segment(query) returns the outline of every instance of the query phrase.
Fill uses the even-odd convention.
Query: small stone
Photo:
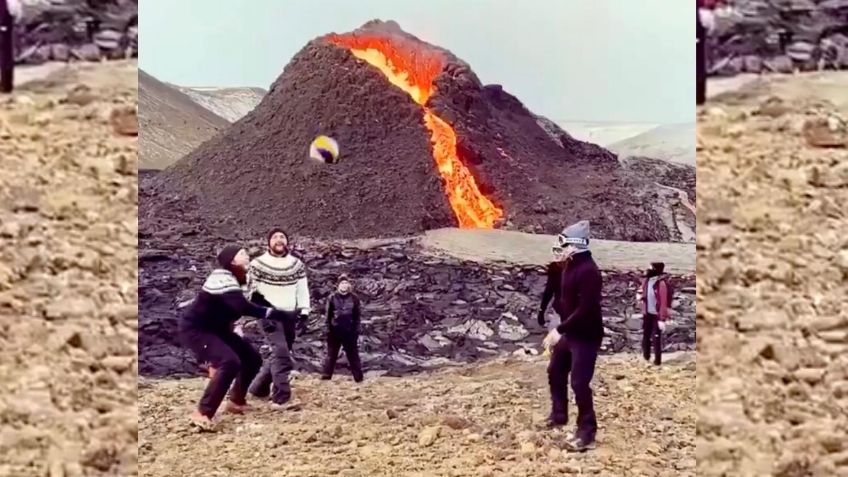
[[[436,441],[439,436],[440,432],[440,426],[430,426],[423,429],[419,435],[419,441],[418,439],[419,446],[424,447],[429,447]]]
[[[112,125],[113,129],[117,134],[125,136],[138,136],[138,119],[136,107],[122,107],[113,109],[110,115],[110,122]]]
[[[466,419],[462,417],[454,415],[448,415],[443,418],[442,421],[443,424],[448,427],[455,430],[460,430],[465,429],[471,426],[471,423]]]

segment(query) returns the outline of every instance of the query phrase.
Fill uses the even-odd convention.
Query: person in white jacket
[[[277,404],[283,404],[289,400],[291,396],[289,375],[293,367],[291,352],[294,345],[297,322],[304,323],[311,310],[306,266],[301,260],[290,253],[288,236],[282,229],[274,228],[268,234],[268,248],[266,252],[250,262],[247,273],[247,284],[250,301],[257,305],[271,307],[281,312],[277,314],[281,320],[265,320],[263,328],[271,348],[271,358],[265,361],[262,368],[250,388],[250,394],[262,398],[270,396],[272,401]]]

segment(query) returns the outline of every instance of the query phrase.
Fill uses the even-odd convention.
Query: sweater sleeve
[[[600,273],[585,273],[579,278],[580,288],[578,295],[578,304],[574,311],[558,325],[557,330],[560,334],[567,334],[569,330],[576,326],[585,316],[589,315],[590,311],[597,303],[601,294],[602,282],[602,278]]]
[[[268,308],[258,306],[248,301],[240,290],[238,291],[230,291],[222,294],[221,297],[226,305],[241,316],[250,316],[258,319],[265,318]]]
[[[329,329],[332,325],[334,314],[334,308],[332,294],[328,299],[326,310],[326,315],[327,325]]]
[[[556,286],[559,280],[559,278],[555,264],[551,263],[547,269],[547,279],[542,298],[541,307],[541,312],[545,312],[556,291]]]
[[[306,274],[304,271],[303,277],[299,278],[296,284],[296,298],[297,306],[303,313],[307,314],[311,311],[310,300],[310,294],[308,284],[308,279]]]
[[[252,260],[248,266],[246,276],[246,284],[247,296],[251,297],[256,290],[255,267],[255,260],[256,259]]]

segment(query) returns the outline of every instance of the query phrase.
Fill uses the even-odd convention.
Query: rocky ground
[[[186,418],[206,381],[199,379],[162,381],[140,380],[139,457],[144,476],[224,476],[228,475],[320,477],[327,476],[505,476],[597,475],[602,476],[695,476],[694,428],[698,413],[695,404],[695,359],[690,352],[671,357],[661,369],[646,365],[641,359],[626,355],[601,358],[594,385],[599,422],[598,449],[585,454],[570,454],[561,449],[565,431],[541,431],[537,426],[546,417],[548,401],[544,359],[535,357],[500,359],[481,364],[400,378],[368,377],[360,386],[343,376],[326,383],[308,375],[295,377],[293,405],[285,411],[272,410],[260,401],[252,413],[242,416],[222,415],[215,433],[198,434],[188,426]]]
[[[830,73],[779,79],[745,88],[740,92],[719,96],[699,112],[698,141],[698,196],[700,204],[697,271],[698,305],[698,476],[848,476],[848,308],[844,307],[848,290],[848,213],[848,127],[844,121],[848,114],[848,73]]]
[[[39,82],[21,86],[13,96],[0,96],[0,424],[0,476],[76,476],[137,475],[137,252],[137,178],[136,63],[115,63],[70,67]]]

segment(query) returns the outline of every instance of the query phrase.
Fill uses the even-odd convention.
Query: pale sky
[[[292,57],[309,41],[328,32],[347,32],[372,19],[395,20],[406,31],[449,50],[468,63],[484,84],[496,83],[521,100],[531,111],[559,122],[576,121],[671,123],[694,122],[695,31],[693,22],[695,2],[676,0],[527,0],[520,3],[512,0],[253,0],[239,2],[219,0],[145,0],[140,3],[140,67],[160,80],[186,86],[256,86],[268,89]]]

